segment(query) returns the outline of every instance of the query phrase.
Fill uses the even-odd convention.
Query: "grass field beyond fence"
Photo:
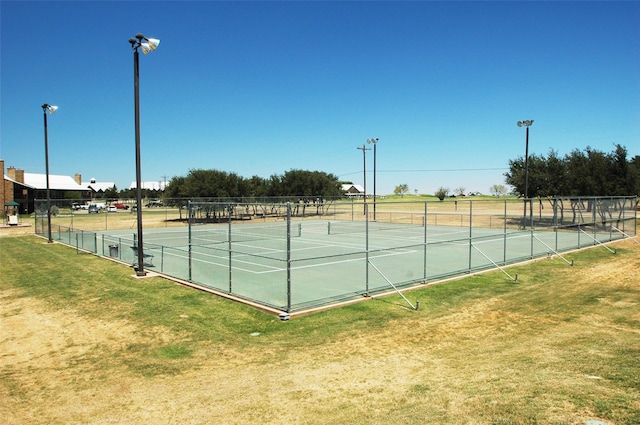
[[[31,236],[0,238],[0,417],[3,424],[102,424],[113,423],[186,424],[328,424],[586,424],[590,419],[613,425],[640,424],[640,248],[634,239],[615,242],[616,255],[600,247],[573,253],[574,267],[555,258],[512,267],[521,276],[515,284],[496,271],[413,291],[405,295],[421,302],[419,311],[410,310],[399,296],[385,297],[284,322],[252,308],[174,284],[162,278],[135,279],[131,268]]]

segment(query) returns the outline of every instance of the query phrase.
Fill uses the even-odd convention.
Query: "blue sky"
[[[553,148],[561,155],[589,146],[610,153],[616,143],[627,147],[630,157],[640,154],[640,2],[358,2],[70,1],[0,1],[1,27],[0,157],[9,165],[34,173],[45,172],[42,103],[58,105],[60,109],[48,119],[50,173],[64,175],[82,174],[83,180],[114,181],[120,190],[135,180],[135,154],[132,51],[128,40],[137,33],[162,40],[157,51],[140,57],[142,180],[157,181],[187,175],[190,169],[215,169],[235,173],[243,177],[280,175],[291,169],[324,171],[357,184],[363,184],[363,143],[377,136],[376,181],[377,194],[392,193],[396,186],[407,183],[410,193],[432,193],[441,186],[488,193],[491,185],[503,183],[509,160],[524,156],[525,131],[515,125],[518,120],[535,119],[530,131],[529,153],[546,154]],[[373,192],[373,150],[367,152],[367,191]]]

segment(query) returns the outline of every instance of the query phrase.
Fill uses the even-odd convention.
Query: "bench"
[[[143,263],[148,266],[153,266],[153,261],[154,255],[150,253],[144,253],[143,256]],[[138,255],[138,247],[136,246],[131,246],[132,251],[133,250],[134,255],[134,259],[137,263]]]

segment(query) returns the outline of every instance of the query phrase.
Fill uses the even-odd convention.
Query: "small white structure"
[[[5,215],[7,219],[7,224],[10,226],[17,226],[19,223],[19,218],[18,213],[20,205],[17,201],[12,200],[4,204],[5,210]]]

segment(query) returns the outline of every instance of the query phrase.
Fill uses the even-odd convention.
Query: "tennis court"
[[[272,220],[233,220],[231,215],[217,214],[214,220],[196,220],[199,211],[223,211],[229,207],[215,203],[190,203],[190,221],[183,227],[144,229],[144,268],[278,311],[293,313],[439,280],[449,277],[494,268],[505,270],[505,279],[513,277],[502,266],[544,256],[557,255],[569,250],[597,245],[635,235],[636,213],[629,198],[593,199],[556,201],[544,211],[525,205],[523,218],[523,202],[493,202],[489,207],[484,203],[468,201],[447,205],[413,204],[410,211],[406,206],[378,205],[375,211],[366,203],[341,209],[334,208],[314,216],[296,217],[290,204],[279,205],[278,210],[287,212]],[[97,254],[111,257],[133,265],[137,262],[136,235],[129,230],[103,232],[97,236]],[[571,215],[564,207],[571,204]]]

